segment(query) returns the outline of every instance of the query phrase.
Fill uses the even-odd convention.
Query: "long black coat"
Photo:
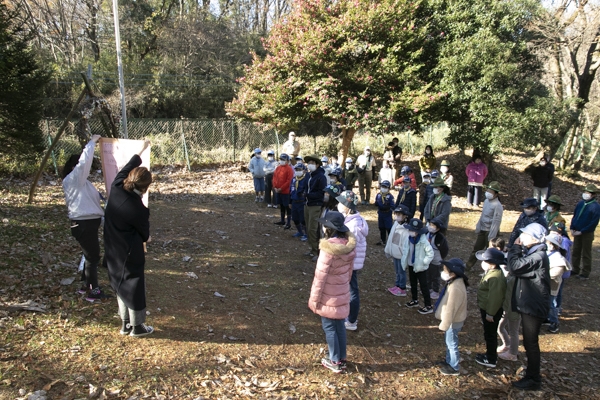
[[[145,257],[143,245],[149,238],[149,211],[138,194],[125,190],[122,183],[131,170],[142,164],[139,155],[134,155],[128,163],[120,171],[113,182],[105,213],[104,233],[105,249],[105,257],[108,268],[111,286],[129,309],[139,311],[146,308],[144,267],[145,263]]]

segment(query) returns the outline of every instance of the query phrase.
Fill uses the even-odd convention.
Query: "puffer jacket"
[[[363,268],[366,256],[367,243],[366,239],[369,230],[367,222],[364,219],[357,211],[355,214],[350,214],[346,216],[344,224],[348,227],[355,237],[356,241],[356,256],[354,260],[353,270],[359,270]]]
[[[512,310],[539,318],[546,319],[548,315],[550,307],[550,283],[549,260],[546,253],[547,247],[544,243],[535,246],[530,250],[520,245],[514,245],[509,248],[508,257],[507,269],[515,278],[515,282],[511,300]]]
[[[402,244],[408,241],[409,234],[409,230],[402,225],[397,222],[394,222],[389,235],[384,251],[387,256],[400,260],[402,259]]]
[[[350,231],[347,239],[339,238],[321,239],[319,246],[320,252],[315,271],[308,306],[313,312],[323,317],[340,320],[345,318],[349,315],[350,305],[350,281],[352,274],[352,267],[355,256],[356,239]]]
[[[517,221],[510,236],[508,244],[509,247],[513,245],[515,241],[521,234],[521,229],[532,223],[537,223],[547,228],[548,226],[543,211],[539,211],[528,217],[523,211]]]
[[[416,273],[427,270],[434,256],[434,252],[432,247],[427,238],[427,234],[421,234],[418,241],[415,246],[415,259],[413,267]],[[408,259],[410,252],[410,243],[408,239],[402,243],[402,257],[401,261],[403,269],[407,271],[409,263]]]

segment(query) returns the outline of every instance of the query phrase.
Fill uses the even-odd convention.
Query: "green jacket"
[[[494,316],[502,306],[505,298],[507,283],[502,271],[499,267],[494,269],[488,270],[480,282],[477,295],[478,305],[481,309],[485,310],[488,315]]]

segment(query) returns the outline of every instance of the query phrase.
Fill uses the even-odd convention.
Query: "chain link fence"
[[[128,119],[128,135],[130,139],[148,139],[152,142],[151,165],[184,165],[190,167],[203,164],[233,162],[248,162],[254,149],[258,147],[264,151],[272,149],[278,155],[283,144],[288,138],[288,132],[278,132],[267,125],[233,120],[147,119]],[[436,149],[445,148],[445,139],[447,131],[444,126],[432,128],[419,137],[408,132],[382,135],[371,135],[365,132],[357,132],[349,152],[349,156],[356,157],[361,153],[366,145],[371,146],[376,154],[382,154],[388,142],[395,136],[399,138],[405,154],[422,152],[426,144],[432,144]],[[339,149],[340,143],[338,139],[339,132],[331,132],[330,134],[317,136],[301,136],[297,137],[301,147],[301,155],[316,154],[334,155]],[[81,142],[75,131],[76,121],[72,121],[64,132],[52,155],[53,166],[56,171],[70,155],[79,153],[86,142]],[[50,145],[63,120],[42,120],[42,129]],[[106,136],[100,120],[92,119],[89,123],[89,136],[96,134]]]

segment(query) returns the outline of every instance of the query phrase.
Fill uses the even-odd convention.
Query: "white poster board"
[[[144,147],[144,140],[117,139],[111,138],[101,138],[99,142],[102,166],[105,185],[108,199],[109,198],[111,185],[117,174],[130,160],[133,155],[139,153]],[[141,166],[150,169],[150,146],[148,146],[141,155],[142,162]],[[146,192],[142,198],[144,205],[148,206],[148,192]]]

